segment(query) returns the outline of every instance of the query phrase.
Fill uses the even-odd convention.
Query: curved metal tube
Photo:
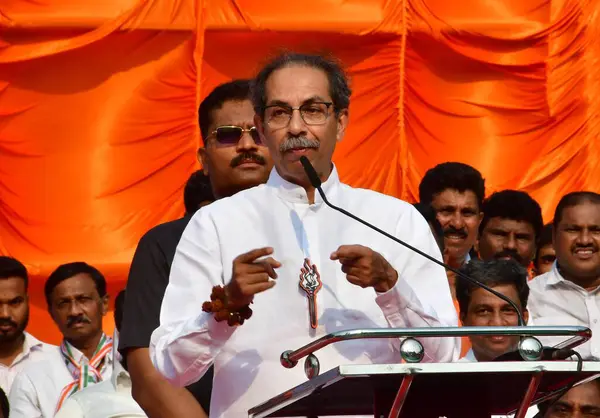
[[[420,328],[389,328],[367,329],[357,329],[335,332],[322,337],[296,350],[287,350],[281,354],[281,364],[287,368],[292,368],[304,357],[320,349],[336,342],[349,340],[379,338],[457,337],[478,335],[493,336],[510,336],[533,337],[563,336],[571,338],[559,344],[556,348],[572,348],[582,344],[589,340],[592,335],[590,328],[580,326],[516,326],[512,327],[442,327]]]

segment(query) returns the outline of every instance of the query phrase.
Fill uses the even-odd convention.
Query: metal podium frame
[[[578,326],[528,326],[524,327],[449,327],[398,329],[394,328],[372,329],[359,329],[335,332],[318,339],[296,350],[285,351],[281,356],[281,364],[287,368],[295,367],[300,359],[306,357],[305,370],[308,381],[268,400],[248,411],[249,418],[263,418],[343,379],[354,377],[384,375],[405,375],[394,400],[388,418],[397,418],[408,395],[413,379],[418,375],[437,373],[532,373],[528,388],[516,413],[515,418],[523,418],[536,394],[542,377],[544,373],[559,372],[577,372],[579,364],[574,361],[540,361],[539,357],[535,360],[520,348],[521,354],[525,361],[454,363],[420,363],[423,355],[406,363],[398,364],[341,365],[319,376],[319,362],[314,353],[320,349],[336,342],[358,339],[385,338],[398,338],[408,340],[423,337],[445,337],[450,338],[479,335],[521,336],[521,342],[530,339],[539,343],[541,356],[541,343],[534,337],[571,337],[552,348],[564,350],[572,349],[588,341],[592,335],[589,328]],[[581,371],[588,377],[583,376],[581,380],[588,380],[591,373],[600,375],[600,362],[583,362]],[[540,402],[560,392],[560,389],[535,402]]]

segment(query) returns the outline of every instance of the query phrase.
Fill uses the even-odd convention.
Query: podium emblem
[[[310,259],[305,258],[304,262],[299,278],[299,286],[306,294],[308,302],[309,320],[312,328],[316,329],[318,325],[317,312],[317,294],[322,286],[320,275],[315,264],[311,264]]]

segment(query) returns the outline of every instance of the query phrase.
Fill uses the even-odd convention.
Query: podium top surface
[[[276,416],[285,417],[315,415],[321,416],[334,415],[344,415],[352,411],[355,416],[373,414],[373,406],[378,399],[393,396],[405,375],[415,375],[409,394],[415,400],[422,398],[430,403],[437,398],[434,403],[444,404],[443,396],[459,399],[469,392],[469,399],[484,400],[489,404],[489,410],[505,414],[517,408],[533,374],[542,373],[543,378],[533,403],[544,400],[568,384],[600,375],[600,362],[584,362],[582,372],[577,372],[577,361],[523,361],[519,362],[476,362],[392,364],[370,365],[340,365],[249,410],[249,417],[258,418]],[[499,387],[502,393],[498,394]]]

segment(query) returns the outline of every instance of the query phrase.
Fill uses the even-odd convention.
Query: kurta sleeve
[[[378,295],[376,300],[391,327],[400,328],[433,327],[458,326],[457,314],[453,304],[445,269],[411,250],[398,245],[398,250],[389,252],[388,260],[398,273],[398,280],[395,286],[387,292]],[[413,246],[441,261],[441,253],[428,224],[415,208],[411,206],[400,218],[395,235]],[[420,339],[425,349],[424,361],[435,362],[446,362],[459,360],[460,352],[460,338],[438,337]]]
[[[213,286],[224,284],[222,260],[218,235],[208,208],[197,212],[186,227],[176,251],[160,313],[160,326],[152,333],[149,350],[153,365],[175,386],[186,386],[199,380],[208,369],[235,329],[227,325],[226,321],[216,322],[211,314],[202,311],[202,302],[209,300]]]

